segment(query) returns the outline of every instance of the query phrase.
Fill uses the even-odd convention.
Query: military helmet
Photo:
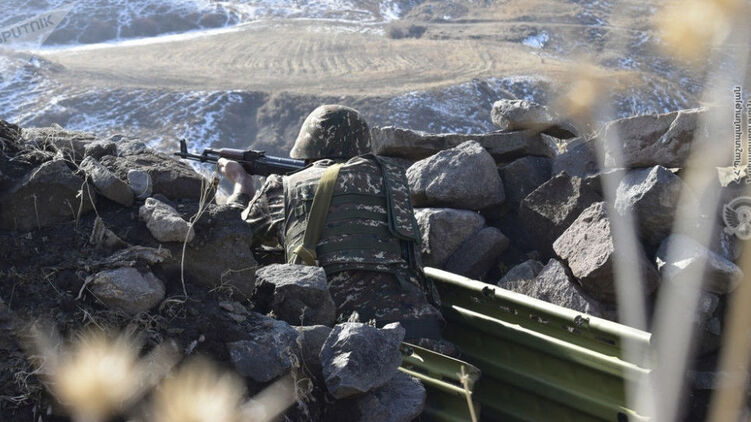
[[[358,111],[351,108],[339,105],[322,105],[309,114],[302,126],[300,132],[290,153],[290,158],[301,159],[350,158],[370,152],[370,134],[369,127]]]

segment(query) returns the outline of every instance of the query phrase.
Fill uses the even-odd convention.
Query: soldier
[[[306,118],[290,154],[292,158],[306,160],[309,164],[305,169],[287,176],[271,175],[252,198],[242,213],[242,218],[251,225],[254,245],[282,246],[288,263],[319,265],[326,271],[331,294],[337,306],[340,320],[346,320],[356,311],[362,321],[375,319],[378,326],[397,321],[401,322],[407,332],[406,338],[440,338],[441,314],[427,301],[419,247],[420,235],[411,204],[406,176],[402,168],[390,159],[369,154],[370,132],[367,124],[356,110],[338,105],[325,105],[317,108]],[[238,201],[252,193],[251,178],[238,163],[220,159],[219,171],[235,183],[235,191],[230,200]]]

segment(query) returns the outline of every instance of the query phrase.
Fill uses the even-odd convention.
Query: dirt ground
[[[65,66],[59,78],[77,84],[81,82],[99,87],[138,87],[175,89],[238,90],[326,95],[388,95],[461,83],[472,79],[519,75],[536,75],[558,80],[567,73],[572,64],[586,57],[607,77],[615,82],[634,86],[641,71],[607,68],[606,61],[628,52],[631,39],[649,31],[649,20],[642,15],[632,16],[629,7],[642,10],[644,2],[632,0],[615,10],[597,11],[597,19],[607,21],[601,24],[578,3],[547,0],[528,1],[508,0],[479,5],[467,11],[461,18],[445,21],[418,8],[406,20],[424,26],[425,32],[418,38],[390,39],[386,27],[348,23],[299,20],[270,21],[245,25],[239,28],[121,45],[43,52],[44,57]],[[524,45],[521,41],[547,30],[549,47],[543,50]]]

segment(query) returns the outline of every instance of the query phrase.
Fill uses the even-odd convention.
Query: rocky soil
[[[130,328],[144,336],[144,351],[170,340],[184,357],[204,355],[241,375],[251,395],[290,372],[297,381],[297,402],[283,415],[286,420],[358,420],[409,421],[421,414],[426,392],[419,382],[397,371],[404,330],[397,323],[378,328],[336,311],[322,269],[281,264],[280,251],[251,249],[249,230],[239,218],[240,210],[221,204],[221,194],[189,166],[122,135],[106,139],[57,127],[25,129],[0,121],[0,341],[0,412],[6,420],[66,420],[27,359],[29,323],[49,321],[66,337],[86,327]],[[694,391],[691,419],[701,420],[705,400],[711,392],[727,297],[743,276],[736,263],[741,247],[719,228],[710,248],[701,247],[688,233],[671,233],[677,194],[691,189],[681,177],[701,109],[613,121],[598,136],[581,136],[577,128],[539,105],[503,100],[493,106],[492,117],[501,130],[478,135],[434,134],[393,127],[373,128],[373,152],[403,158],[422,235],[422,252],[426,265],[442,268],[579,311],[617,320],[617,299],[613,282],[613,262],[620,249],[612,237],[612,220],[630,212],[636,217],[640,241],[639,252],[629,266],[646,280],[643,294],[652,304],[659,284],[678,281],[693,263],[707,258],[711,268],[696,324],[700,331],[699,357],[691,373]],[[624,152],[626,169],[599,165],[594,152],[604,133],[617,127],[628,145],[640,145]],[[603,179],[618,178],[615,199],[603,194]],[[665,254],[668,244],[679,245],[678,261]],[[721,188],[729,198],[738,190],[732,185]]]

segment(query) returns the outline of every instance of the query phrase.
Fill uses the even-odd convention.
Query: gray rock
[[[496,126],[505,131],[524,130],[542,131],[551,130],[556,132],[569,133],[569,137],[575,136],[578,132],[571,123],[564,121],[555,113],[546,107],[539,104],[524,100],[501,99],[493,104],[491,115],[491,120]]]
[[[87,156],[80,164],[80,169],[85,172],[96,188],[101,195],[111,200],[124,206],[129,207],[133,204],[134,197],[131,189],[128,184],[119,179],[93,157]]]
[[[34,128],[28,128],[22,129],[22,136],[29,144],[41,147],[49,147],[61,155],[62,158],[78,163],[84,157],[86,145],[96,140],[96,138],[92,133],[80,131],[71,131],[58,127]]]
[[[485,227],[465,241],[447,260],[445,267],[448,271],[466,276],[470,278],[479,280],[483,278],[509,246],[510,241],[499,229],[492,227]]]
[[[623,169],[611,168],[609,169],[603,169],[593,174],[591,174],[583,178],[583,186],[595,192],[599,195],[604,198],[605,187],[611,184],[617,187],[628,171],[628,169]],[[609,201],[613,201],[613,198],[608,198]]]
[[[557,155],[553,160],[551,173],[555,175],[561,172],[565,172],[572,176],[575,176],[583,178],[597,173],[600,167],[596,147],[593,141],[584,141],[582,142],[569,144],[564,152]]]
[[[505,197],[504,207],[517,212],[521,203],[525,197],[551,178],[551,164],[549,158],[541,157],[528,156],[516,160],[501,168],[499,171],[504,187]]]
[[[486,220],[481,215],[473,211],[444,208],[424,208],[414,210],[422,236],[422,254],[425,265],[441,268],[450,255],[466,240],[484,226]]]
[[[247,330],[248,339],[231,342],[226,344],[232,362],[237,372],[241,375],[248,378],[257,383],[266,383],[288,373],[293,365],[298,335],[297,331],[286,323],[253,312],[251,316],[252,323]]]
[[[192,228],[188,222],[184,220],[176,210],[170,206],[153,198],[148,198],[145,203],[139,209],[139,218],[146,223],[147,227],[154,238],[161,242],[189,242],[193,240],[194,232]]]
[[[52,160],[44,163],[30,172],[9,189],[0,195],[0,229],[26,231],[71,221],[93,209],[96,197],[93,189],[71,171],[64,160]]]
[[[320,352],[326,340],[330,334],[332,328],[324,325],[313,325],[311,326],[296,326],[294,327],[298,334],[297,342],[304,369],[315,376],[316,378],[323,379],[322,371],[322,367],[320,359]]]
[[[581,178],[575,176],[571,176],[564,172],[558,174],[540,186],[524,198],[520,206],[520,217],[524,227],[530,235],[541,254],[546,257],[553,256],[552,244],[562,234],[581,213],[585,209],[593,203],[601,200],[600,196],[584,185]]]
[[[614,121],[607,124],[598,136],[598,142],[602,142],[605,149],[605,167],[616,167],[620,165],[627,168],[648,167],[659,165],[669,168],[684,167],[691,151],[691,144],[697,131],[697,124],[701,115],[706,111],[702,109],[689,109],[664,114],[635,116]],[[610,149],[617,147],[621,149],[623,163],[616,163],[617,152]],[[601,141],[615,135],[619,141],[616,146],[611,144]]]
[[[99,140],[88,143],[84,147],[84,157],[91,157],[97,160],[101,159],[104,155],[117,155],[117,144],[110,140]]]
[[[276,318],[295,325],[333,325],[336,318],[336,306],[329,292],[325,270],[320,267],[289,264],[274,264],[261,268],[256,273],[256,301],[270,302],[269,308]],[[268,296],[262,299],[257,296]]]
[[[251,249],[252,234],[247,223],[240,218],[241,209],[210,204],[202,217],[192,226],[195,233],[195,239],[186,245],[183,263],[186,276],[190,281],[212,288],[220,287],[235,290],[247,297],[251,296],[254,290],[256,262]],[[178,265],[183,252],[183,244],[170,242],[163,245],[171,250],[173,256],[178,257]]]
[[[355,422],[410,422],[419,417],[424,408],[426,397],[426,390],[420,381],[402,372],[398,372],[391,380],[382,387],[352,399],[354,402],[347,419]]]
[[[656,255],[657,267],[662,275],[663,279],[678,282],[687,274],[695,273],[700,270],[701,266],[706,263],[704,274],[704,287],[707,291],[721,295],[731,292],[743,278],[743,272],[737,265],[705,247],[688,236],[680,234],[671,234],[661,244]],[[672,252],[672,256],[667,255]]]
[[[600,315],[599,307],[596,301],[582,293],[571,279],[564,264],[552,258],[534,279],[521,279],[504,283],[501,287],[560,306],[596,316]]]
[[[95,219],[89,239],[89,243],[97,249],[103,248],[110,249],[118,249],[127,247],[128,244],[118,237],[114,232],[107,228],[102,219],[98,215]]]
[[[503,185],[498,173],[494,160],[480,144],[474,141],[468,141],[456,147],[442,151],[430,157],[414,163],[406,172],[413,200],[414,206],[442,206],[476,210],[500,204],[504,199]]]
[[[149,150],[145,150],[137,154],[120,156],[104,156],[100,162],[108,168],[121,180],[127,180],[127,173],[132,170],[138,170],[148,173],[152,180],[153,193],[161,193],[171,200],[182,199],[197,200],[201,197],[203,178],[187,164],[176,160],[169,156]]]
[[[145,199],[152,195],[153,187],[151,176],[146,172],[139,170],[130,170],[127,174],[128,182],[133,193],[138,199]]]
[[[613,268],[616,253],[611,230],[611,225],[604,202],[598,202],[585,209],[564,233],[553,243],[553,249],[560,258],[565,261],[586,292],[599,300],[612,303],[616,300]],[[643,250],[639,249],[635,262],[624,262],[633,272],[634,277],[640,275],[644,283],[645,294],[652,293],[656,288],[659,276],[655,268],[648,260]],[[617,259],[626,259],[620,254]]]
[[[640,235],[650,245],[658,245],[671,231],[675,214],[684,184],[682,180],[667,169],[661,166],[655,166],[650,168],[630,170],[622,179],[616,192],[615,209],[621,216],[630,213],[635,217]]]
[[[402,357],[399,346],[404,337],[405,331],[398,322],[389,324],[380,329],[361,323],[343,323],[334,327],[321,350],[320,357],[323,368],[323,374],[326,386],[330,394],[337,399],[343,398],[367,392],[382,386],[388,382],[396,373],[402,361]]]
[[[480,143],[491,155],[496,161],[508,161],[528,155],[553,156],[553,153],[539,135],[525,131],[507,132],[495,132],[480,134],[431,134],[424,132],[392,127],[374,127],[371,131],[371,148],[375,154],[418,160],[431,156],[443,150],[455,147],[469,140],[474,140]]]
[[[143,273],[133,267],[123,267],[102,271],[87,278],[86,283],[89,289],[94,296],[108,307],[131,314],[146,312],[161,302],[165,295],[165,286],[159,279],[150,272]]]
[[[499,287],[506,288],[514,283],[525,281],[534,281],[544,266],[540,261],[530,259],[513,267],[499,280],[497,284]]]

